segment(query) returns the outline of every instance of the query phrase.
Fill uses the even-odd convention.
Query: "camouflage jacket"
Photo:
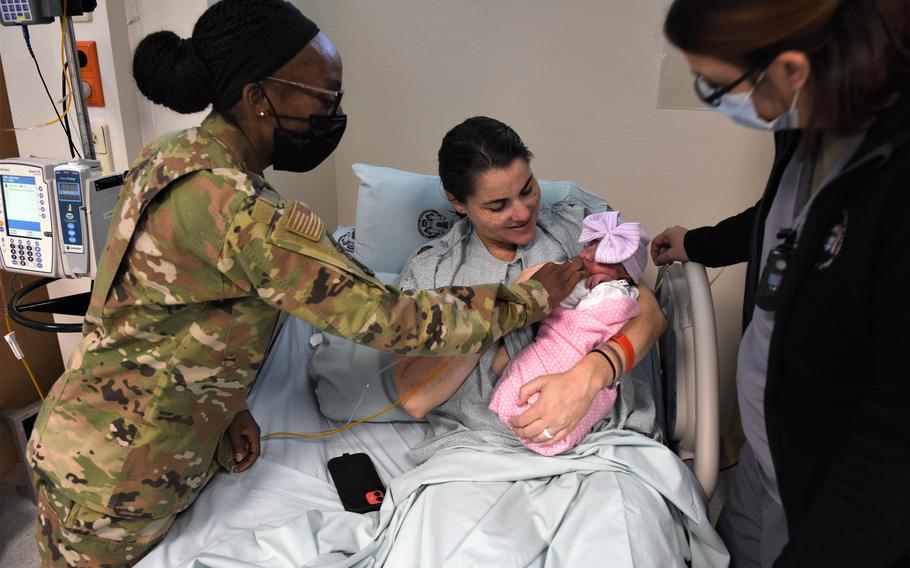
[[[81,342],[41,409],[29,446],[29,459],[37,474],[74,501],[118,517],[165,517],[190,505],[217,467],[213,457],[221,436],[237,412],[245,408],[245,398],[261,364],[279,310],[285,310],[328,332],[392,352],[419,354],[454,354],[478,351],[507,332],[542,319],[549,312],[549,298],[540,284],[532,281],[512,288],[496,285],[409,292],[385,287],[368,271],[343,254],[326,235],[320,218],[299,202],[285,203],[268,184],[229,152],[224,140],[238,145],[242,132],[215,113],[196,128],[162,137],[145,148],[131,170],[119,200],[98,272]]]

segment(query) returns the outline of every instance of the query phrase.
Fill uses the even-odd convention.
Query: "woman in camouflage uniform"
[[[188,40],[160,31],[143,39],[134,56],[134,75],[141,91],[155,102],[185,113],[215,108],[199,127],[161,137],[145,148],[133,166],[117,207],[85,321],[84,338],[41,409],[28,450],[39,495],[38,543],[44,566],[131,566],[166,533],[177,513],[190,505],[217,469],[217,461],[238,472],[247,469],[259,455],[259,430],[244,400],[261,364],[279,310],[287,311],[328,332],[390,351],[415,354],[455,354],[481,351],[505,333],[542,319],[582,276],[580,262],[548,266],[527,283],[509,288],[496,285],[409,292],[384,287],[370,272],[341,253],[325,234],[321,219],[300,202],[287,203],[261,178],[265,167],[308,172],[331,154],[343,134],[346,118],[341,112],[341,61],[334,47],[310,20],[283,0],[223,0],[204,12]],[[212,458],[225,432],[229,455]]]

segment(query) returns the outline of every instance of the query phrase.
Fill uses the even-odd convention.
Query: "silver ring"
[[[547,430],[549,429],[545,428],[543,430],[543,434],[549,441],[549,439],[553,439],[555,437]]]

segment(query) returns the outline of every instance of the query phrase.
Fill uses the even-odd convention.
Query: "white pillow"
[[[357,256],[355,250],[355,238],[356,236],[355,227],[339,225],[333,233],[332,237],[340,248],[347,254],[355,258],[358,262],[362,262]],[[387,285],[394,285],[398,279],[399,272],[375,272],[376,277],[383,283]]]
[[[320,411],[324,416],[339,421],[362,420],[394,404],[399,396],[394,380],[394,373],[391,368],[396,355],[353,343],[349,340],[323,333],[323,338],[310,359],[308,373],[313,383]],[[418,421],[398,406],[382,414],[372,418],[371,422]]]
[[[399,273],[410,255],[425,243],[446,234],[458,217],[446,198],[438,176],[413,173],[390,168],[357,163],[353,165],[353,170],[360,180],[356,217],[355,257],[376,272]],[[572,188],[578,188],[574,183],[541,181],[542,203],[551,204],[561,200],[567,196]]]

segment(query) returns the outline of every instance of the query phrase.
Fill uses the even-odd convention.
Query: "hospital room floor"
[[[34,537],[35,508],[29,500],[21,496],[9,485],[0,480],[0,568],[37,568],[40,564]],[[731,479],[732,469],[722,472],[718,481],[718,489],[709,503],[710,519],[715,522],[723,503],[723,497],[726,493],[727,480]]]
[[[34,527],[36,514],[34,505],[26,498],[18,494],[13,487],[4,482],[0,482],[0,568],[37,568],[40,563],[36,547],[34,535]]]

